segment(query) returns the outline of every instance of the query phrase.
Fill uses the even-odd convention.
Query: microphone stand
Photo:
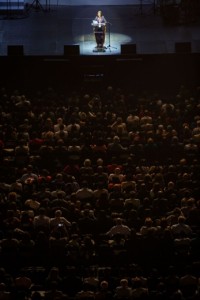
[[[111,48],[116,49],[118,48],[114,47],[111,47],[110,42],[110,27],[111,23],[109,22],[105,23],[108,24],[108,34],[109,40],[109,44],[106,48],[110,50],[111,52]]]
[[[30,5],[28,11],[32,8],[36,10],[34,11],[39,11],[40,10],[45,11],[45,10],[41,3],[40,4],[40,0],[33,0],[33,1]]]

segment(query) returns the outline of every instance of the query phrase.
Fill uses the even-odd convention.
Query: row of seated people
[[[109,300],[114,299],[144,299],[148,300],[159,299],[199,299],[198,293],[199,285],[199,281],[198,274],[199,264],[194,264],[190,266],[186,265],[182,270],[177,273],[177,269],[172,266],[169,267],[168,274],[160,274],[157,269],[153,269],[148,274],[144,274],[138,265],[133,264],[126,268],[120,268],[98,267],[94,266],[83,271],[79,268],[73,267],[68,267],[62,270],[57,267],[53,267],[46,269],[42,267],[21,269],[17,276],[13,277],[2,268],[0,274],[1,278],[5,283],[0,283],[0,291],[1,299],[89,299],[98,300],[105,299]],[[10,290],[6,292],[6,286],[10,286]]]
[[[174,100],[163,101],[156,96],[152,97],[144,95],[137,98],[132,94],[109,86],[99,94],[82,93],[72,93],[67,99],[50,88],[45,94],[38,93],[30,99],[16,91],[9,95],[5,89],[1,89],[2,109],[0,120],[1,138],[1,172],[0,256],[2,268],[1,284],[2,298],[27,299],[77,299],[162,299],[199,299],[199,243],[200,239],[199,158],[200,117],[199,112],[199,88],[190,93],[182,86]],[[33,278],[32,271],[38,268],[44,270],[43,275],[52,269],[60,272],[60,277],[52,281],[49,287],[44,280],[37,282],[38,276]],[[84,281],[93,265],[96,272],[93,288]],[[173,267],[175,276],[173,289],[169,291],[166,281]],[[96,271],[102,269],[113,271],[111,278]],[[185,291],[180,281],[185,275],[188,280]],[[131,266],[137,266],[140,271],[130,272]],[[66,268],[74,276],[69,283],[69,274],[66,274]],[[20,288],[24,279],[28,289]],[[153,279],[152,270],[156,270]]]
[[[10,161],[18,167],[23,167],[31,159],[39,160],[38,165],[45,168],[62,168],[66,163],[82,162],[86,158],[90,157],[94,160],[100,156],[108,161],[114,156],[123,161],[131,154],[135,162],[148,158],[148,164],[157,161],[164,163],[166,157],[177,163],[182,156],[186,156],[191,162],[198,153],[199,147],[199,136],[200,126],[198,100],[198,91],[194,97],[189,97],[183,86],[176,98],[176,101],[162,101],[159,97],[148,99],[137,99],[130,93],[126,94],[120,90],[109,87],[102,95],[73,95],[64,101],[52,92],[44,96],[43,103],[40,97],[31,101],[17,91],[11,96],[2,91],[3,104],[0,122],[1,158],[5,164]]]

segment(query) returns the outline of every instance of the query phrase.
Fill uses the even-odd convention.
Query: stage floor
[[[191,43],[192,52],[196,53],[200,53],[200,23],[199,19],[186,22],[180,18],[178,22],[166,23],[163,18],[159,10],[152,5],[136,5],[92,6],[43,5],[37,10],[35,6],[26,8],[23,13],[14,14],[9,12],[0,15],[0,56],[7,56],[7,45],[23,45],[24,49],[24,55],[31,56],[52,55],[59,56],[64,54],[64,45],[79,45],[81,55],[117,55],[121,53],[121,44],[136,44],[136,50],[138,54],[152,54],[175,53],[175,43]],[[108,22],[110,22],[110,31],[107,26],[105,46],[106,46],[105,52],[98,52],[94,51],[96,45],[91,23],[98,9],[101,9]]]

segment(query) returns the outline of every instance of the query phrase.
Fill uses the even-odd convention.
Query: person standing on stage
[[[94,20],[93,21],[94,30],[96,42],[97,44],[97,48],[104,48],[105,39],[106,27],[106,22],[107,22],[105,18],[102,13],[103,12],[99,10]]]

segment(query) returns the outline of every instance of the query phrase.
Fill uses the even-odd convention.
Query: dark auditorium
[[[200,300],[200,0],[0,0],[0,230],[0,300]]]

